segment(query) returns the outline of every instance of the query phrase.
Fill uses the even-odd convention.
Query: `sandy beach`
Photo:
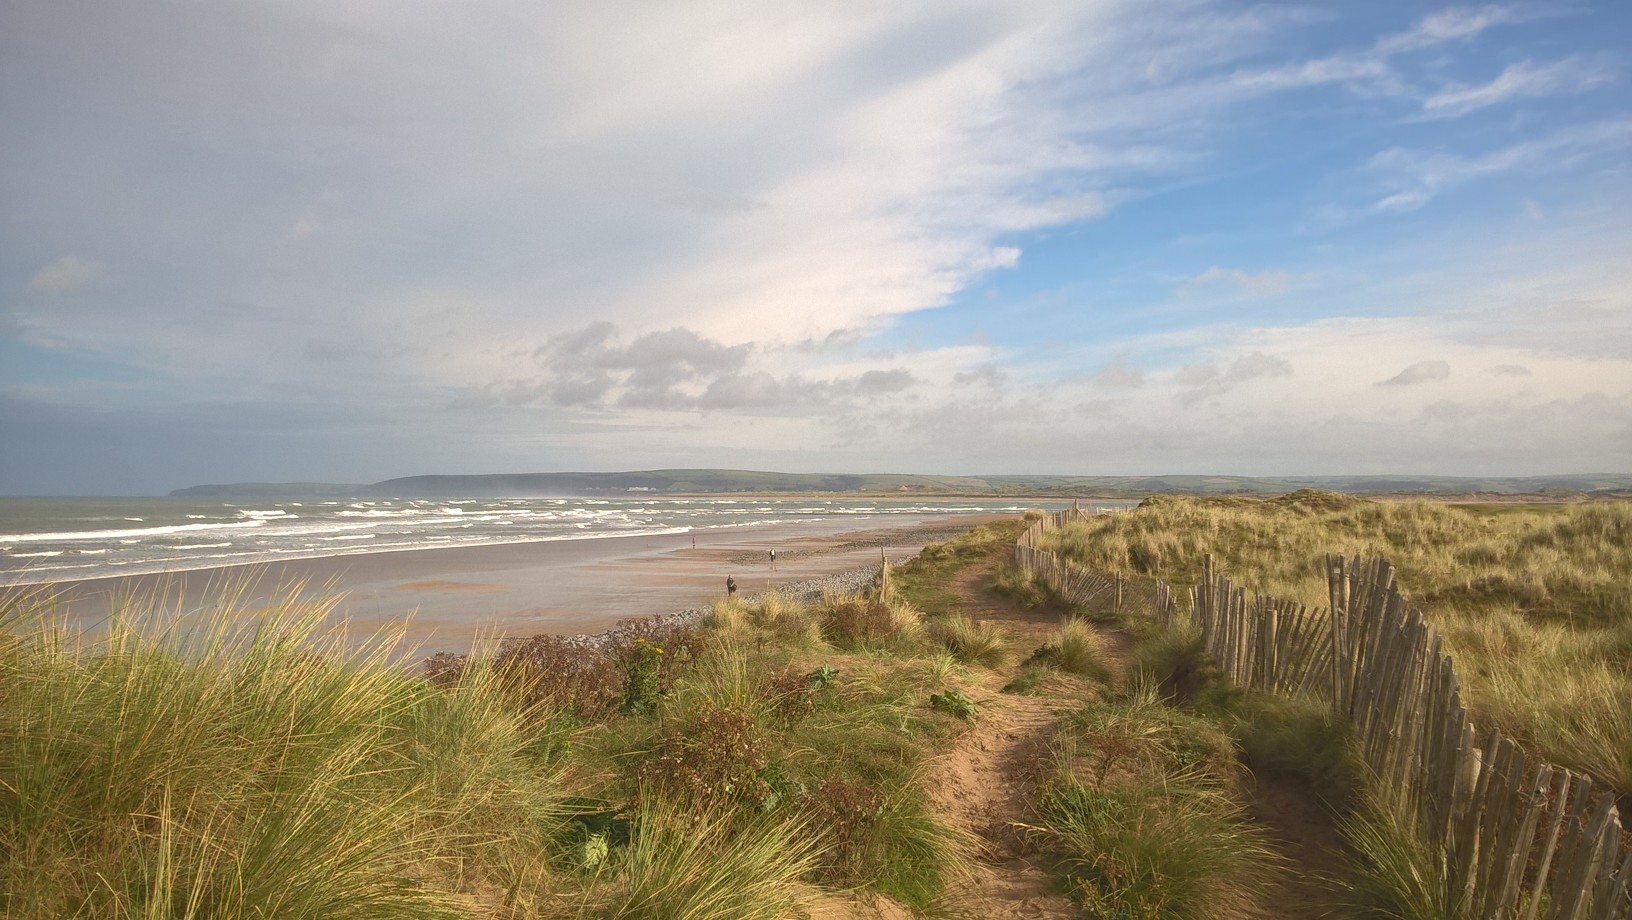
[[[50,586],[55,614],[76,628],[93,630],[121,598],[158,598],[166,617],[217,608],[224,591],[248,584],[236,601],[238,609],[259,609],[298,584],[308,596],[340,596],[332,615],[357,639],[405,623],[407,643],[421,654],[468,651],[477,637],[593,633],[625,618],[662,613],[703,605],[724,592],[726,576],[734,576],[742,592],[753,593],[770,587],[876,564],[882,550],[896,560],[955,532],[995,518],[991,515],[959,515],[858,525],[857,521],[829,520],[712,531],[693,534],[617,537],[378,553],[58,583]],[[773,572],[769,551],[778,551]]]

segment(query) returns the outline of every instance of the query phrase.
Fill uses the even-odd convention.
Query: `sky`
[[[719,467],[815,472],[1320,475],[1379,474],[1529,475],[1632,471],[1632,5],[1621,0],[1454,5],[1417,2],[1222,3],[1209,0],[1036,0],[819,3],[290,0],[0,0],[0,494],[152,494],[207,481],[373,481],[412,474]]]

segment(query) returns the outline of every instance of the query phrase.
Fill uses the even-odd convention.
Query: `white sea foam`
[[[132,537],[142,537],[185,532],[226,529],[239,529],[262,526],[267,522],[258,518],[239,522],[177,525],[136,529],[14,534],[0,535],[0,543],[29,543],[104,540]]]
[[[11,554],[13,558],[55,557],[63,555],[63,551],[58,550],[56,551],[47,551],[27,553],[19,553]]]
[[[234,544],[230,542],[175,545],[168,548],[179,550],[189,549],[216,548],[228,547]]]

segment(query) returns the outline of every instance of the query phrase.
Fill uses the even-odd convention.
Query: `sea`
[[[760,526],[841,517],[862,527],[898,520],[956,514],[1017,513],[1034,506],[1057,511],[1069,502],[946,500],[850,500],[718,498],[535,498],[433,499],[399,498],[270,500],[153,498],[0,498],[0,585],[36,584],[122,575],[181,571],[248,563],[448,547],[666,534]]]

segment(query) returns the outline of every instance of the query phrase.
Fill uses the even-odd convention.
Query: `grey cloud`
[[[809,338],[801,340],[793,346],[794,350],[806,353],[816,353],[830,351],[842,351],[853,347],[864,338],[863,330],[852,328],[835,329],[821,338]]]
[[[909,372],[904,370],[870,370],[862,374],[855,382],[855,388],[860,394],[879,395],[899,392],[908,389],[917,379]]]
[[[626,388],[615,404],[622,407],[646,409],[687,409],[695,406],[695,397],[675,388],[739,371],[751,352],[751,345],[728,346],[682,327],[645,333],[625,345],[616,345],[617,326],[601,321],[554,337],[534,352],[555,382],[548,392],[553,403],[565,407],[585,407],[602,404],[620,384]]]
[[[677,327],[666,331],[648,333],[639,337],[625,349],[608,351],[597,357],[597,363],[604,367],[632,370],[631,385],[638,388],[660,388],[709,375],[739,370],[747,359],[750,349],[747,345],[727,347],[715,341],[705,339],[693,331]]]
[[[588,374],[559,379],[550,390],[551,401],[561,407],[581,407],[600,403],[614,386],[614,380],[607,374]]]
[[[549,355],[576,356],[587,352],[601,349],[615,332],[616,328],[611,322],[599,321],[579,329],[556,336],[547,344],[538,348],[537,353],[541,358]]]
[[[1499,376],[1522,377],[1531,376],[1532,372],[1528,367],[1522,365],[1512,364],[1501,364],[1490,369],[1490,373]]]
[[[1409,366],[1393,377],[1375,384],[1377,386],[1406,386],[1447,379],[1451,372],[1450,364],[1442,360],[1426,360]]]
[[[1181,368],[1175,376],[1176,383],[1191,388],[1178,395],[1180,405],[1192,406],[1210,397],[1218,395],[1248,381],[1260,378],[1289,376],[1294,372],[1291,363],[1282,358],[1257,351],[1237,357],[1223,372],[1214,364],[1196,364]]]
[[[962,371],[955,374],[953,380],[955,385],[964,386],[980,384],[993,388],[1001,387],[1009,377],[994,363],[987,362],[967,371]]]
[[[1236,358],[1226,376],[1231,381],[1238,382],[1260,377],[1273,377],[1288,376],[1293,373],[1292,365],[1286,359],[1257,352]]]
[[[786,383],[763,371],[749,374],[731,374],[714,380],[697,401],[698,408],[710,410],[721,410],[786,406],[801,394],[797,384]]]
[[[1210,364],[1199,364],[1182,367],[1175,377],[1180,384],[1187,386],[1201,386],[1217,380],[1220,376],[1217,366]]]
[[[1141,386],[1144,382],[1144,370],[1130,366],[1125,357],[1119,356],[1090,377],[1089,382],[1097,386],[1113,388],[1133,388]]]
[[[746,372],[743,367],[757,346],[746,344],[729,346],[681,327],[639,335],[626,345],[619,344],[616,326],[602,321],[555,337],[533,352],[545,369],[544,376],[532,382],[499,381],[489,387],[505,405],[536,405],[548,402],[561,408],[594,409],[609,407],[673,412],[774,410],[779,413],[806,411],[820,415],[837,411],[847,405],[904,392],[917,381],[908,370],[876,369],[836,380],[814,380],[795,374],[780,376],[763,371]]]
[[[697,401],[695,397],[667,386],[647,386],[629,388],[618,398],[616,405],[621,408],[672,411],[683,411],[695,409]]]

